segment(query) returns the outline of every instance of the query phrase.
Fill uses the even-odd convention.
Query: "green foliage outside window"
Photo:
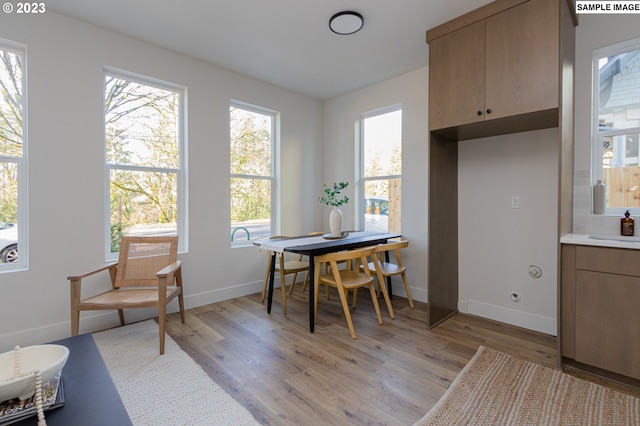
[[[134,231],[152,234],[176,229],[178,211],[177,206],[178,190],[179,148],[180,93],[115,76],[107,75],[105,81],[105,108],[106,160],[110,173],[110,215],[112,252],[119,252],[119,240],[122,234]]]
[[[23,74],[23,59],[21,55],[8,50],[0,50],[0,157],[5,157],[0,159],[0,222],[8,222],[15,223],[18,219],[18,165],[17,160],[23,156],[23,90],[22,86]]]
[[[230,107],[230,148],[231,180],[231,221],[233,226],[242,222],[258,220],[268,220],[271,215],[272,123],[272,116],[234,107]]]

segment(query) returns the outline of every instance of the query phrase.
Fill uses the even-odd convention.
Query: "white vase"
[[[338,207],[334,207],[330,214],[330,226],[331,236],[336,238],[341,236],[342,220],[342,212]]]

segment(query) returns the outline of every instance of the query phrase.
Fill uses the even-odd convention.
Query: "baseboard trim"
[[[468,300],[466,303],[468,307],[467,313],[491,319],[532,330],[555,336],[557,335],[557,322],[555,318],[548,317],[523,311],[490,304],[474,300]]]

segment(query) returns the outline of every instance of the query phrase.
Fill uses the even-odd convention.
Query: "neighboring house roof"
[[[601,76],[606,80],[601,82],[601,96],[607,96],[605,102],[601,103],[601,108],[605,111],[611,111],[623,107],[627,107],[637,105],[640,107],[640,51],[635,51],[625,54],[619,55],[608,62],[601,70]]]

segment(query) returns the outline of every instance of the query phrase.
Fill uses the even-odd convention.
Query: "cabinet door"
[[[429,126],[430,130],[441,129],[484,120],[483,112],[484,108],[485,33],[485,22],[481,21],[463,28],[431,41],[429,59]]]
[[[640,319],[640,278],[636,277],[578,270],[576,274],[576,311],[575,360],[590,365],[640,380],[640,332],[638,326]]]
[[[486,24],[486,68],[485,109],[492,112],[486,114],[487,120],[555,108],[559,105],[559,8],[558,0],[531,0],[488,18]]]

